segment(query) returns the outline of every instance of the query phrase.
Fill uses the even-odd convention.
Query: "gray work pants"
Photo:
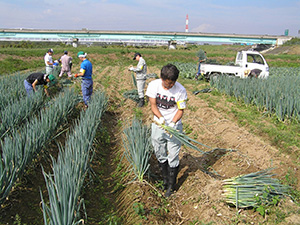
[[[137,82],[137,86],[138,94],[139,98],[144,98],[144,89],[145,87],[146,79],[138,79],[136,80]]]
[[[169,166],[172,167],[177,167],[179,164],[179,153],[181,146],[181,142],[177,140],[174,136],[170,137],[170,135],[166,133],[163,129],[158,127],[155,123],[152,123],[152,129],[151,134],[152,144],[154,148],[155,153],[157,160],[161,163],[165,163],[163,162],[168,161]],[[182,124],[178,124],[175,128],[181,132],[182,132]]]
[[[53,74],[53,67],[49,66],[46,66],[46,74],[48,75]]]

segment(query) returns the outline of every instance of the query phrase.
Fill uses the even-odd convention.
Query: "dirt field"
[[[205,100],[201,99],[201,94],[196,96],[192,94],[194,85],[185,85],[188,92],[188,109],[184,112],[183,123],[191,126],[192,132],[189,136],[197,136],[198,141],[214,148],[234,149],[239,151],[226,152],[221,150],[207,155],[203,155],[193,150],[183,147],[180,156],[180,168],[176,193],[166,200],[158,196],[163,193],[152,187],[158,181],[152,177],[147,180],[152,186],[146,183],[141,184],[137,182],[126,185],[125,189],[117,195],[117,207],[125,218],[126,224],[197,224],[213,222],[215,224],[258,224],[268,220],[252,210],[243,210],[239,211],[223,202],[221,180],[228,178],[261,170],[271,167],[277,167],[274,171],[279,179],[283,179],[289,168],[293,168],[300,178],[299,166],[295,166],[291,159],[287,156],[282,154],[265,140],[250,133],[246,127],[239,127],[233,116],[227,113],[231,107],[228,102],[221,98],[217,106],[218,110],[211,108]],[[112,101],[118,105],[123,98],[118,91],[133,89],[130,73],[126,70],[120,71],[118,67],[109,67],[101,71],[95,81],[99,80],[100,82],[110,75],[110,87],[106,89]],[[299,208],[288,199],[280,203],[280,209],[289,213],[287,218],[278,224],[296,224],[300,221]],[[114,112],[123,123],[130,122],[136,109],[133,101],[127,100]],[[137,218],[137,214],[133,213],[132,205],[136,201],[144,206],[145,212],[144,219]],[[152,121],[152,115],[148,104],[142,110],[144,122],[149,125]],[[151,160],[151,173],[160,178],[158,166],[154,156]],[[119,130],[116,137],[116,142],[122,150],[121,134]],[[159,74],[160,68],[149,68],[149,73]],[[128,183],[133,178],[129,176],[127,179]]]
[[[238,125],[237,120],[230,110],[234,105],[226,101],[224,97],[219,96],[217,105],[212,107],[203,95],[209,96],[211,93],[201,93],[195,96],[192,92],[196,88],[200,90],[209,84],[197,83],[192,83],[184,85],[188,93],[188,108],[184,111],[183,122],[190,131],[189,136],[210,147],[237,151],[216,150],[204,155],[196,151],[182,147],[180,154],[180,169],[175,193],[168,199],[160,196],[164,194],[157,186],[157,182],[161,179],[157,162],[154,156],[150,160],[150,177],[146,177],[145,182],[132,181],[134,176],[127,169],[128,164],[122,156],[124,151],[122,137],[123,126],[130,123],[135,114],[142,115],[144,123],[150,125],[153,117],[148,103],[143,109],[136,108],[136,103],[121,96],[124,91],[133,89],[131,74],[127,69],[116,66],[105,67],[97,66],[94,69],[94,88],[104,90],[109,97],[109,107],[103,119],[103,123],[109,135],[109,142],[100,144],[97,148],[92,167],[99,180],[90,183],[86,186],[82,196],[86,202],[86,209],[88,217],[86,224],[118,224],[116,223],[108,223],[109,219],[102,218],[110,213],[122,219],[122,224],[128,225],[135,224],[278,224],[300,224],[300,208],[288,198],[282,200],[272,213],[264,217],[250,209],[244,210],[239,210],[226,204],[222,195],[222,180],[236,176],[258,171],[272,167],[276,168],[273,172],[277,174],[277,178],[284,180],[289,170],[292,170],[296,177],[300,178],[300,167],[296,160],[281,152],[273,146],[262,136],[257,136],[252,133],[247,125],[242,127]],[[22,179],[22,184],[16,187],[9,201],[1,211],[0,224],[15,224],[17,214],[22,220],[19,224],[42,224],[42,216],[39,192],[40,188],[45,192],[44,182],[41,172],[40,164],[49,163],[49,159],[38,159],[35,163],[36,168],[30,170]],[[148,73],[160,74],[160,68],[149,66]],[[134,211],[134,204],[144,208],[143,212]],[[57,151],[56,143],[52,143],[52,152]],[[122,166],[121,170],[116,173],[121,159]],[[126,174],[120,178],[115,178],[115,174]],[[269,123],[261,117],[261,124]],[[300,190],[300,182],[298,181],[296,189]],[[80,82],[77,80],[74,85],[79,87]],[[121,182],[121,188],[114,188]],[[114,61],[114,55],[108,56]],[[294,151],[300,152],[295,146]],[[202,148],[206,151],[210,150]]]

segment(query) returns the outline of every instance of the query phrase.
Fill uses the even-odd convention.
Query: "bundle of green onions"
[[[139,102],[139,97],[137,89],[137,82],[133,72],[131,74],[134,87],[135,87],[135,89],[129,90],[123,93],[123,97],[127,99],[130,99],[136,102]]]
[[[137,88],[137,82],[133,72],[131,74],[134,87]]]
[[[137,89],[132,89],[134,90],[129,90],[123,93],[123,97],[127,99],[130,99],[136,102],[139,102],[139,97]]]
[[[206,152],[205,152],[200,149],[195,145],[190,142],[193,142],[200,145],[210,149],[212,149],[212,148],[193,139],[184,134],[177,130],[164,124],[157,124],[161,127],[168,133],[172,136],[173,136],[179,140],[180,142],[188,147],[198,151],[204,154],[206,154]]]
[[[155,73],[151,73],[146,75],[146,79],[154,78],[157,79],[159,78],[157,74]]]
[[[225,200],[229,205],[234,205],[238,208],[243,208],[256,207],[260,204],[270,205],[275,197],[280,198],[288,194],[288,186],[280,184],[279,180],[272,177],[276,175],[269,172],[275,168],[270,168],[264,170],[249,174],[228,179],[222,181],[223,189],[224,192],[223,195],[227,199]]]
[[[196,53],[196,56],[201,60],[205,59],[206,58],[205,51],[201,49]]]

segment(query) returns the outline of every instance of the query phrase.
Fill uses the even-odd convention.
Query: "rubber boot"
[[[138,107],[143,107],[144,105],[144,98],[139,98]]]
[[[169,176],[168,170],[169,166],[168,165],[168,161],[163,162],[165,163],[159,163],[159,165],[163,179],[163,182],[164,190],[167,190],[168,186],[168,174]]]
[[[165,194],[165,197],[169,197],[173,192],[174,191],[177,178],[178,170],[179,170],[179,166],[175,167],[169,167],[169,183],[168,188]]]

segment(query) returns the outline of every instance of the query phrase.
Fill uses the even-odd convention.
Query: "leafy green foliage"
[[[143,219],[147,220],[147,217],[145,216],[146,212],[145,212],[143,204],[139,203],[140,202],[136,202],[134,203],[133,204],[133,208],[136,214],[140,216],[141,219]]]
[[[300,38],[295,37],[293,38],[292,39],[288,41],[283,44],[285,46],[296,45],[300,45]]]
[[[279,203],[280,199],[278,195],[272,195],[272,194],[275,189],[273,186],[265,186],[265,188],[262,195],[256,195],[254,196],[256,203],[254,207],[255,211],[259,212],[263,217],[269,212],[271,206],[275,206]]]
[[[202,60],[206,58],[205,51],[201,49],[196,53],[196,56],[200,59],[198,60]]]
[[[179,76],[182,78],[190,79],[194,79],[197,72],[197,64],[195,63],[188,63],[176,62],[172,62],[178,69],[180,71]]]
[[[2,60],[1,59],[0,74],[8,74],[20,71],[25,70],[29,68],[36,68],[37,66],[41,66],[40,67],[44,65],[43,61],[39,60],[24,61],[24,60],[16,58],[14,58],[11,56],[10,56],[6,58]]]

